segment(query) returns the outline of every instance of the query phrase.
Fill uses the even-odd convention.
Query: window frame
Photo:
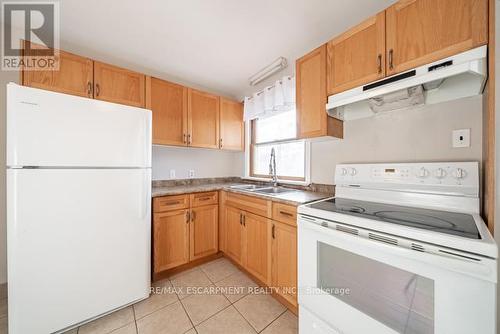
[[[304,143],[304,177],[298,177],[277,175],[278,181],[281,183],[285,183],[305,185],[310,185],[310,143],[304,139],[294,138],[265,142],[257,144],[255,143],[256,135],[256,120],[252,120],[245,123],[247,137],[245,142],[247,143],[245,153],[246,151],[246,167],[245,178],[249,179],[265,181],[269,181],[273,178],[267,174],[255,174],[253,168],[254,151],[256,146],[274,144],[280,144],[300,141]]]

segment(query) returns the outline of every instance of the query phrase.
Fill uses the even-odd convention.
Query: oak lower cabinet
[[[242,223],[242,211],[238,209],[229,206],[225,206],[224,210],[225,214],[225,222],[224,226],[225,234],[225,253],[232,259],[239,264],[242,264],[242,234],[243,230]]]
[[[218,192],[205,192],[201,193],[157,197],[153,199],[153,277],[162,272],[216,253],[218,252]]]
[[[122,104],[138,107],[145,107],[145,75],[112,65],[96,61],[94,61],[94,98],[97,99]]]
[[[153,234],[153,242],[154,246],[153,251],[153,269],[155,273],[170,269],[189,262],[189,213],[187,209],[182,210],[177,210],[158,213],[154,213]]]
[[[386,10],[386,49],[387,75],[391,75],[441,59],[486,44],[488,40],[488,0],[400,0]]]
[[[329,136],[339,138],[343,138],[343,122],[328,116],[325,109],[327,101],[326,80],[326,44],[299,58],[296,62],[296,102],[297,124],[297,136],[304,139]]]
[[[248,212],[242,212],[242,222],[243,230],[242,235],[243,261],[243,266],[252,274],[264,283],[269,284],[270,282],[270,248],[269,246],[270,226],[266,217],[262,217]]]
[[[22,85],[42,89],[68,94],[72,95],[93,98],[93,60],[60,50],[57,56],[55,56],[55,60],[58,64],[58,70],[32,70],[21,68]],[[24,56],[36,55],[36,44],[24,41]]]
[[[189,257],[190,261],[198,259],[218,252],[218,204],[213,205],[209,205],[192,208],[190,214],[191,218],[190,229],[190,255]]]
[[[278,293],[295,307],[297,303],[297,228],[288,224],[272,221],[271,233],[272,239],[271,245],[272,261],[272,276],[271,278],[272,286],[277,288]]]

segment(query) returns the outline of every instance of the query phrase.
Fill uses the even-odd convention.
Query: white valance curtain
[[[267,117],[291,110],[295,107],[295,77],[291,76],[285,76],[280,80],[276,81],[274,85],[266,87],[261,91],[253,94],[251,97],[245,97],[244,102],[244,120],[246,121],[254,119]]]

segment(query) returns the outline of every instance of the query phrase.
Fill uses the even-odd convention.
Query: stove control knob
[[[441,179],[445,178],[446,174],[446,171],[442,168],[438,168],[435,172],[434,174],[436,178]]]
[[[355,168],[351,168],[350,170],[350,174],[351,176],[355,176],[357,174],[357,170]]]
[[[348,170],[346,168],[342,168],[341,170],[341,174],[342,176],[346,176],[348,174]]]
[[[424,178],[428,177],[429,173],[429,171],[425,168],[423,167],[421,168],[417,171],[416,176],[419,178]]]
[[[466,177],[466,172],[465,170],[461,168],[457,168],[453,173],[453,177],[457,179],[457,180],[462,179]]]

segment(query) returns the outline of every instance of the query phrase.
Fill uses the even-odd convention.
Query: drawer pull
[[[292,217],[295,216],[291,213],[280,210],[279,213],[286,216]]]
[[[212,197],[203,197],[198,199],[200,200],[198,201],[204,201],[212,199]]]
[[[163,203],[166,205],[173,205],[180,204],[180,201],[168,201]]]

